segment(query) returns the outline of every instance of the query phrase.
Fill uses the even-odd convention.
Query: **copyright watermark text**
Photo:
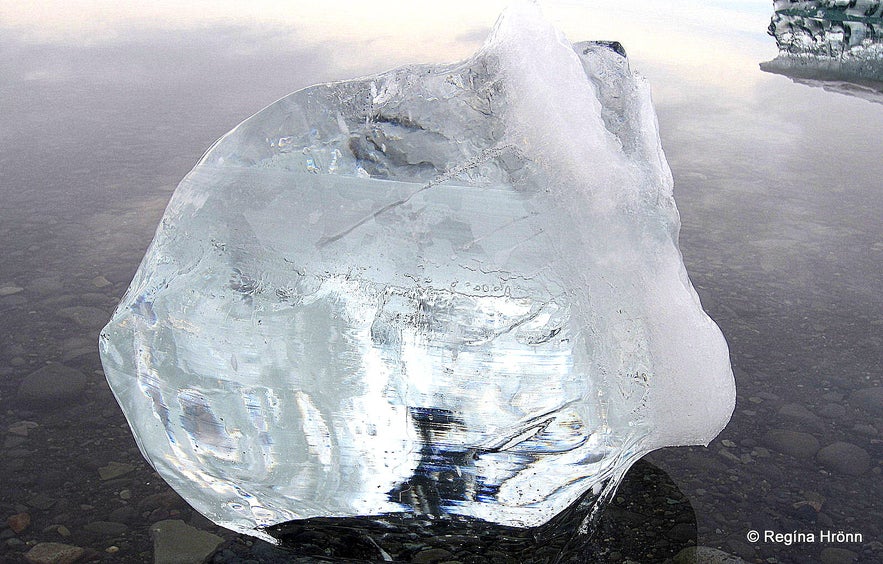
[[[827,530],[813,531],[802,531],[780,532],[769,530],[758,531],[750,529],[745,535],[750,544],[759,542],[786,545],[820,543],[830,544],[863,543],[863,533]]]

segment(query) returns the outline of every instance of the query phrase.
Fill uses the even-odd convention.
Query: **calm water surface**
[[[20,534],[0,528],[0,560],[20,558],[27,542],[55,541],[121,550],[101,555],[120,562],[151,558],[137,549],[142,517],[157,520],[182,514],[186,509],[161,499],[137,505],[128,502],[126,477],[102,479],[99,471],[111,461],[145,467],[100,371],[96,336],[130,281],[174,187],[215,139],[246,117],[289,92],[311,84],[373,73],[406,63],[454,61],[479,47],[504,2],[471,8],[466,1],[417,9],[386,2],[369,9],[356,3],[261,5],[247,10],[222,2],[179,10],[45,2],[36,8],[0,7],[0,432],[0,518],[27,512],[33,523]],[[677,483],[696,511],[699,544],[716,547],[753,562],[883,561],[881,493],[883,324],[883,105],[802,85],[760,71],[756,65],[775,56],[775,42],[765,34],[772,2],[689,2],[685,0],[618,7],[612,2],[549,2],[545,11],[572,39],[619,39],[629,52],[633,67],[650,79],[682,219],[681,246],[693,283],[730,344],[738,391],[737,409],[729,426],[708,448],[667,449],[648,457]],[[84,388],[36,390],[47,399],[39,405],[24,405],[18,389],[24,378],[50,362],[63,364],[87,375]],[[77,523],[116,521],[131,524],[123,538],[78,532]],[[815,542],[765,541],[763,532],[816,534]],[[819,532],[853,533],[848,542],[821,541]],[[74,535],[66,538],[55,526],[67,522]],[[756,543],[746,537],[754,529],[762,535]]]

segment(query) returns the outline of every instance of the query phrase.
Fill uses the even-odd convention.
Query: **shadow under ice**
[[[405,512],[353,518],[318,518],[291,521],[268,528],[267,532],[280,541],[280,547],[265,555],[267,561],[303,558],[302,562],[340,561],[361,562],[436,562],[457,561],[466,564],[493,563],[577,563],[628,558],[640,561],[661,561],[696,543],[696,520],[691,504],[666,473],[642,459],[630,469],[610,503],[587,532],[580,532],[580,526],[595,506],[598,496],[589,492],[543,526],[525,529],[503,526],[473,518],[430,518]]]

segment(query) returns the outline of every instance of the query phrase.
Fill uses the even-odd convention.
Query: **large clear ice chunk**
[[[130,288],[100,338],[104,370],[144,455],[162,476],[201,513],[227,528],[262,537],[262,526],[319,516],[359,516],[406,512],[437,517],[462,516],[522,527],[541,525],[589,490],[608,492],[634,461],[649,451],[670,445],[707,444],[728,422],[734,405],[734,385],[725,339],[702,307],[688,279],[677,245],[679,221],[647,82],[632,72],[620,44],[607,42],[570,43],[527,4],[504,12],[482,50],[458,64],[409,66],[368,78],[315,86],[286,96],[241,124],[217,142],[179,185]]]

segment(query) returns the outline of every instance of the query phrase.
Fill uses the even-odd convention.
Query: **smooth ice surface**
[[[525,4],[506,11],[483,48],[466,62],[445,66],[410,66],[368,78],[313,87],[291,94],[248,119],[217,142],[178,187],[136,276],[100,340],[106,375],[146,458],[194,507],[220,525],[261,537],[258,527],[308,517],[376,515],[393,512],[469,516],[519,527],[544,523],[589,489],[609,488],[641,454],[668,445],[706,444],[726,425],[734,405],[734,386],[725,340],[705,314],[688,279],[677,245],[679,222],[647,83],[632,72],[618,43],[570,43],[544,21],[536,6]]]
[[[775,38],[780,51],[776,58],[760,65],[762,70],[787,76],[798,82],[883,103],[883,0],[775,0],[774,6],[775,11],[769,27],[769,34]]]

